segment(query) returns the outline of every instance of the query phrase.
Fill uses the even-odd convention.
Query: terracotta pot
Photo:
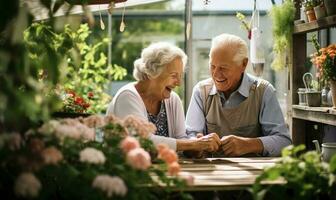
[[[311,22],[316,20],[316,18],[315,13],[313,9],[309,9],[311,10],[307,10],[306,13],[308,20],[308,22]]]
[[[336,81],[332,80],[330,80],[330,88],[332,96],[333,108],[334,109],[336,109]]]

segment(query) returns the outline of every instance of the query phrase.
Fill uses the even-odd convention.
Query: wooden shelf
[[[294,34],[301,34],[318,30],[331,27],[336,26],[336,15],[332,15],[312,22],[305,23],[294,25]]]
[[[296,105],[294,105],[292,106],[293,110],[293,115],[292,117],[294,118],[312,121],[336,126],[336,109],[334,109],[330,107],[312,107]]]

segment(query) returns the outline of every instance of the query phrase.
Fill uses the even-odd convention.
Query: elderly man
[[[283,147],[287,146],[292,143],[288,130],[284,122],[283,115],[276,97],[275,89],[269,82],[255,77],[245,72],[246,67],[248,63],[247,48],[245,41],[236,36],[228,34],[222,34],[213,38],[209,58],[209,66],[211,77],[198,83],[194,88],[186,118],[186,126],[188,135],[216,133],[221,137],[221,143],[220,154],[226,156],[241,156],[250,154],[254,155],[273,156],[279,156]]]

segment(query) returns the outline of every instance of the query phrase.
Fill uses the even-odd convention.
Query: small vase
[[[324,0],[324,4],[326,8],[327,14],[328,16],[335,15],[336,13],[336,0]]]
[[[314,6],[314,10],[315,14],[317,20],[318,19],[322,18],[326,16],[326,11],[324,5],[322,4],[323,5],[319,5],[315,7]]]
[[[334,109],[336,109],[336,81],[332,80],[330,80],[330,87],[332,96],[333,108]]]
[[[307,10],[306,13],[308,20],[308,22],[311,22],[316,20],[316,18],[315,13],[313,9],[309,9],[311,10]]]

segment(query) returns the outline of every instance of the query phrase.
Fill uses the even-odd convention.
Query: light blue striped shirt
[[[262,131],[260,139],[262,141],[264,149],[263,154],[265,156],[279,156],[283,147],[290,145],[292,141],[291,140],[288,129],[284,121],[284,118],[278,101],[276,97],[276,92],[273,86],[269,84],[264,93],[262,100],[261,109],[259,115],[259,121]],[[199,84],[194,87],[186,118],[186,127],[188,136],[192,136],[196,133],[201,132],[203,133],[205,129],[205,119]],[[230,95],[227,100],[224,95],[220,95],[223,108],[232,108],[237,106],[245,100],[249,95],[250,87],[257,78],[247,73],[244,73],[242,82],[239,88]],[[217,90],[215,84],[210,91],[209,95],[213,95],[217,93]]]

